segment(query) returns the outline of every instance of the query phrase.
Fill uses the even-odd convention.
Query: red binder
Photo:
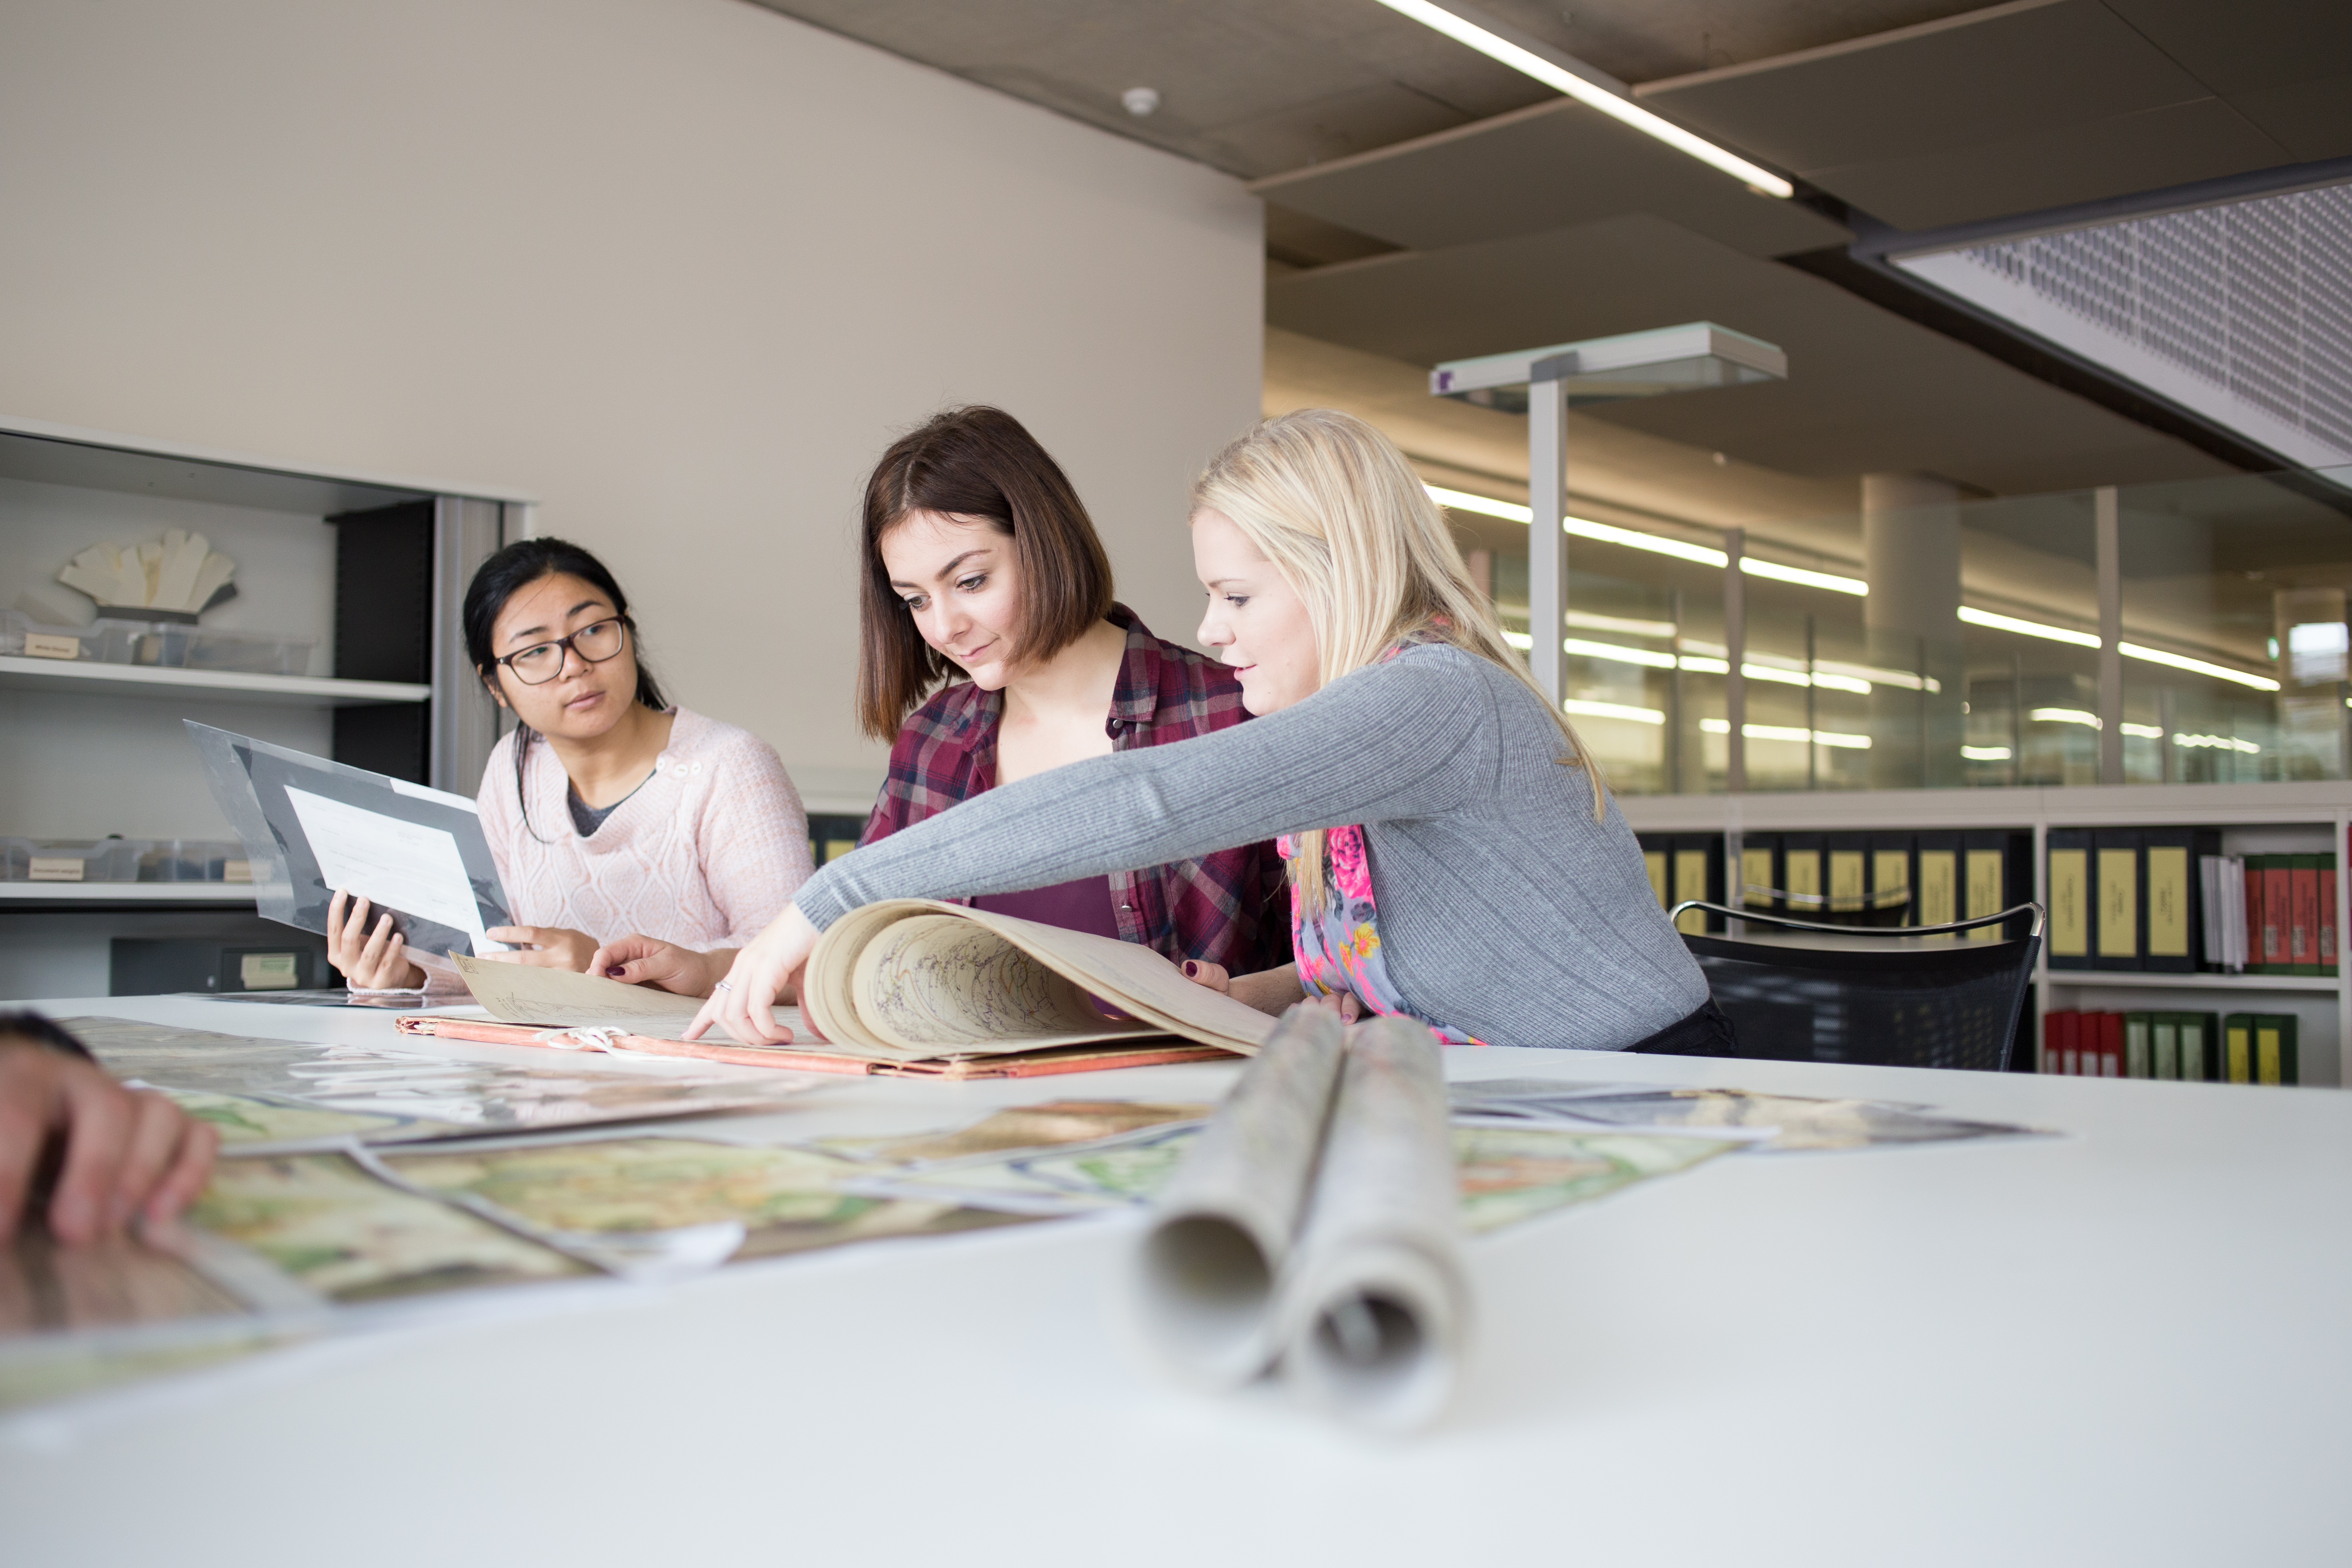
[[[2114,1078],[2123,1077],[2124,1033],[2124,1016],[2119,1013],[2102,1013],[2095,1016],[2098,1021],[2098,1050],[2095,1069],[2097,1076]],[[2085,1074],[2093,1070],[2086,1062]]]
[[[2053,1075],[2074,1075],[2077,1070],[2079,1014],[2072,1010],[2054,1010],[2044,1015],[2042,1053],[2039,1069],[2043,1073]]]

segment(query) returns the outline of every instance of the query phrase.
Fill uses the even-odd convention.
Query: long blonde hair
[[[1325,684],[1377,661],[1387,649],[1415,633],[1426,633],[1486,659],[1527,686],[1559,726],[1569,751],[1559,763],[1588,771],[1596,821],[1606,816],[1606,785],[1600,768],[1558,708],[1536,686],[1519,655],[1507,644],[1488,596],[1475,584],[1446,523],[1402,453],[1381,432],[1350,414],[1307,408],[1265,421],[1222,450],[1194,483],[1191,512],[1214,511],[1231,520],[1300,595],[1317,636],[1320,680]],[[1313,910],[1323,906],[1325,834],[1320,828],[1300,835],[1289,873]]]

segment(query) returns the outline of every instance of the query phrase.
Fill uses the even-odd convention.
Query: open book
[[[785,1047],[751,1046],[718,1037],[689,1043],[678,1038],[701,1005],[700,1000],[568,972],[455,956],[461,973],[495,1022],[436,1016],[402,1017],[401,1032],[575,1049],[615,1050],[822,1071],[963,1077],[1034,1075],[1253,1054],[1276,1025],[1272,1017],[1187,979],[1168,960],[1145,947],[955,905],[911,899],[870,904],[839,920],[819,942],[807,966],[802,1008],[775,1009],[795,1037]]]

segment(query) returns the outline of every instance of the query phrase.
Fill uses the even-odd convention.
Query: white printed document
[[[448,832],[396,818],[289,786],[285,790],[327,886],[467,933],[472,938],[472,952],[506,950],[488,939],[456,838]]]

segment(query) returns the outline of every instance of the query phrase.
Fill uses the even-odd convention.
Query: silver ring
[[[714,985],[714,994],[731,990],[730,982],[722,979]]]

